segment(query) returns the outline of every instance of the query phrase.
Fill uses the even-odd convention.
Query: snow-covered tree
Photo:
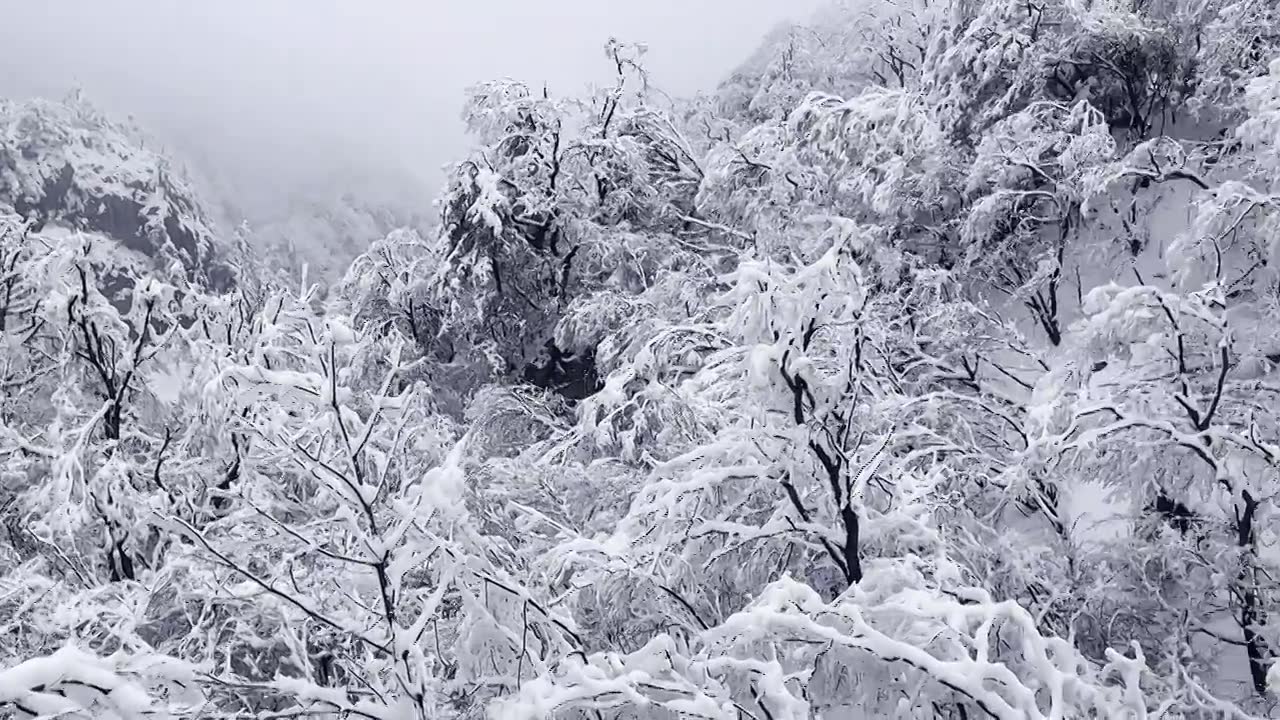
[[[328,287],[264,271],[250,231],[225,244],[236,287],[214,283],[186,240],[214,233],[183,186],[99,118],[37,105],[0,108],[0,424],[0,717],[626,718],[1260,718],[1273,715],[1280,641],[1275,606],[1280,308],[1276,250],[1280,157],[1280,47],[1272,5],[1254,0],[838,2],[807,23],[781,28],[712,95],[673,101],[651,86],[640,45],[606,44],[611,81],[573,97],[509,79],[475,85],[463,110],[476,147],[448,172],[436,229],[402,228],[372,241]],[[115,238],[93,200],[129,157],[141,234]],[[363,215],[342,212],[298,226],[364,238]],[[64,164],[78,181],[55,197]]]

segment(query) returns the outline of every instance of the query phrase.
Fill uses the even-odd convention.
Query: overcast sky
[[[366,177],[404,172],[434,185],[441,165],[457,157],[465,146],[458,116],[463,88],[476,81],[503,76],[548,85],[566,95],[609,72],[602,49],[609,36],[650,44],[649,66],[657,84],[677,96],[712,87],[780,21],[808,16],[821,0],[273,0],[0,0],[0,96],[62,95],[77,85],[97,104],[116,116],[133,115],[143,128],[192,161],[235,186],[238,202],[268,204],[311,182],[367,183]]]

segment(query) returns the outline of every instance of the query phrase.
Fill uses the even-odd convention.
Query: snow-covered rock
[[[0,100],[0,204],[34,221],[36,230],[50,223],[105,234],[128,249],[153,259],[158,267],[168,267],[177,259],[190,279],[217,291],[234,285],[235,273],[228,263],[228,248],[220,244],[207,212],[183,172],[135,131],[109,120],[83,101],[51,102],[46,100],[16,101]]]

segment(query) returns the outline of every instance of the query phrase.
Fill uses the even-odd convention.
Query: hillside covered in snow
[[[36,100],[23,102],[0,101],[0,205],[31,222],[37,231],[52,223],[80,231],[100,233],[126,249],[150,259],[161,268],[177,262],[188,277],[218,291],[229,289],[234,283],[230,246],[213,230],[207,211],[182,172],[161,154],[147,148],[141,135],[100,115],[92,107],[75,99],[64,103]]]

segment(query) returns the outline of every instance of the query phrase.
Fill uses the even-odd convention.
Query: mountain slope
[[[147,147],[138,134],[112,122],[79,100],[62,103],[39,100],[20,102],[0,100],[0,203],[35,222],[38,229],[49,223],[105,234],[129,249],[151,258],[162,267],[178,261],[190,279],[217,291],[234,285],[234,272],[228,263],[228,248],[219,245],[207,212],[189,183],[165,156]]]

